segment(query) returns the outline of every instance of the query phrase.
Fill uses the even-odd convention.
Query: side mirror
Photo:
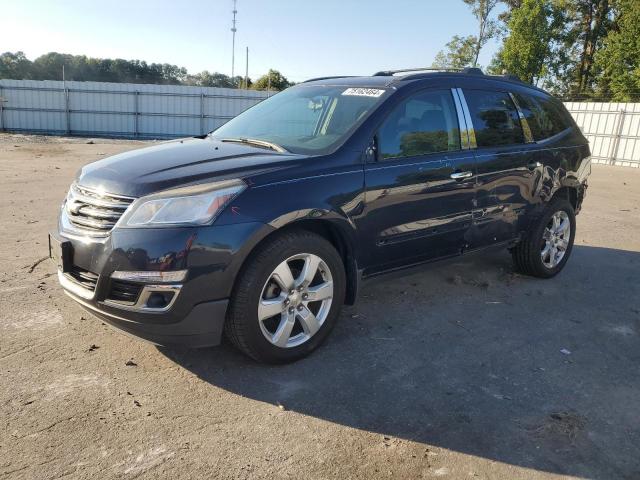
[[[370,142],[366,149],[365,150],[365,159],[367,163],[374,163],[376,162],[378,158],[377,139],[374,137]]]

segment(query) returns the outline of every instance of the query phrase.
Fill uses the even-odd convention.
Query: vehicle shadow
[[[214,386],[247,397],[338,424],[405,439],[536,470],[594,478],[640,478],[640,344],[640,253],[576,245],[566,269],[553,280],[539,280],[514,274],[506,251],[465,258],[410,275],[366,286],[355,307],[346,308],[325,346],[304,360],[285,366],[265,366],[252,362],[227,345],[215,349],[197,350],[160,349],[164,354]]]

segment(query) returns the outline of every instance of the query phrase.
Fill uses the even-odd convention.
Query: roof
[[[409,83],[445,77],[453,79],[457,78],[485,80],[503,82],[540,91],[544,91],[528,83],[523,82],[513,75],[485,75],[480,69],[471,68],[461,71],[429,71],[430,69],[413,69],[377,72],[374,76],[346,76],[324,77],[307,80],[303,84],[325,85],[330,86],[365,87],[383,87],[407,85]],[[408,73],[404,75],[395,75],[395,73]]]
[[[334,77],[322,77],[308,80],[302,83],[307,84],[311,83],[318,85],[344,86],[365,87],[380,87],[389,86],[397,77],[364,76],[360,77],[348,76],[336,76]]]

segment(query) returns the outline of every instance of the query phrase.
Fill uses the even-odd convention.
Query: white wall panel
[[[565,105],[583,131],[590,143],[593,162],[621,166],[640,167],[640,103],[602,103],[568,102]]]

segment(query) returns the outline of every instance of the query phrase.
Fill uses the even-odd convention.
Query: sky
[[[249,77],[256,78],[274,67],[291,80],[298,82],[312,77],[334,75],[369,75],[379,70],[430,65],[436,54],[454,36],[476,34],[476,20],[463,0],[323,0],[319,1],[289,0],[238,0],[235,72],[245,75],[245,47],[249,47]],[[88,0],[3,0],[1,9],[3,20],[0,29],[0,52],[22,50],[30,60],[50,51],[86,55],[92,57],[136,59],[186,67],[191,74],[206,70],[231,74],[231,22],[232,0],[127,0],[94,1]],[[496,42],[489,42],[481,53],[480,64],[487,66],[498,46]]]

